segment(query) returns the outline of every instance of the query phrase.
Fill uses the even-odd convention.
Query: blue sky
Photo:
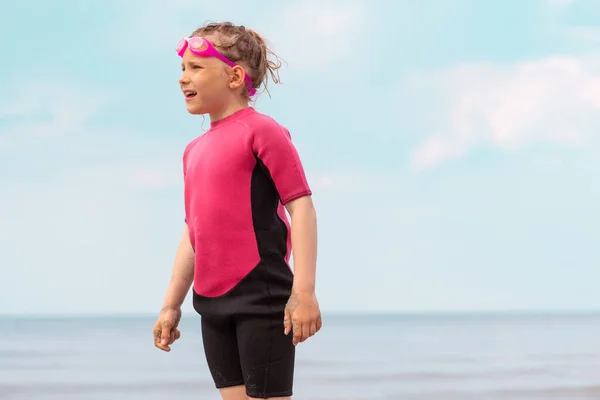
[[[0,314],[110,313],[157,312],[163,299],[183,221],[181,157],[184,146],[208,126],[208,121],[188,115],[177,82],[181,64],[173,49],[181,38],[206,21],[231,20],[262,32],[288,64],[282,72],[283,85],[271,86],[271,99],[263,93],[255,108],[271,115],[290,129],[309,176],[319,217],[318,295],[324,311],[441,311],[578,310],[600,309],[600,235],[600,182],[600,68],[598,2],[580,0],[482,2],[477,0],[375,1],[333,1],[245,2],[163,1],[45,2],[28,0],[4,5],[0,21],[2,74],[0,78],[0,261]]]

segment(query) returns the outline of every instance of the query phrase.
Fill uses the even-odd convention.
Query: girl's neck
[[[217,111],[209,113],[210,119],[212,123],[216,122],[231,115],[240,110],[247,108],[249,105],[248,101],[240,98],[239,100],[230,102],[224,107]]]

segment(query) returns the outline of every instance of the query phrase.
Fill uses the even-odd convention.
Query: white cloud
[[[181,179],[181,170],[178,164],[181,151],[173,141],[166,139],[158,141],[145,137],[126,127],[98,127],[90,121],[117,98],[119,94],[89,85],[78,85],[57,80],[53,83],[35,81],[18,88],[11,88],[7,96],[0,97],[0,115],[6,122],[0,129],[0,150],[5,151],[5,160],[10,158],[11,150],[36,152],[36,162],[47,162],[52,150],[60,149],[63,159],[51,160],[56,167],[60,162],[73,164],[66,172],[73,179],[84,181],[102,181],[109,178],[115,184],[132,185],[136,187],[162,188],[177,185]],[[65,172],[58,168],[53,171],[55,178]],[[138,149],[139,140],[144,140],[144,152]],[[45,140],[31,143],[32,137]],[[4,175],[3,179],[9,179],[10,175]],[[176,164],[172,162],[175,156]]]
[[[369,23],[369,8],[364,0],[343,1],[339,0],[305,0],[281,4],[268,2],[233,6],[228,6],[224,3],[201,1],[179,0],[170,3],[153,1],[147,3],[142,7],[125,8],[123,20],[103,35],[110,47],[131,54],[133,52],[147,56],[154,56],[168,50],[175,56],[174,50],[181,36],[189,34],[196,28],[206,22],[227,20],[250,27],[266,37],[274,48],[275,52],[296,68],[304,70],[320,70],[332,63],[352,54],[355,49],[360,47],[359,39]],[[140,37],[145,38],[141,44]]]
[[[550,30],[559,40],[566,38],[570,40],[575,44],[579,44],[595,46],[600,42],[600,25],[587,23],[574,22],[582,16],[585,18],[589,15],[597,15],[600,11],[600,3],[596,0],[546,0],[544,9],[549,25]]]
[[[175,158],[172,151],[165,151],[172,158],[161,156],[161,149],[152,149],[153,160],[137,157],[128,161],[109,161],[70,170],[63,180],[86,182],[108,182],[112,188],[124,188],[128,190],[149,189],[178,189],[183,183],[181,169],[179,163],[179,158]],[[106,143],[100,151],[106,151]]]
[[[548,7],[553,8],[557,8],[561,9],[567,7],[572,4],[576,0],[545,0],[544,4]]]
[[[16,136],[49,136],[66,135],[78,131],[88,120],[99,112],[110,100],[108,92],[95,88],[86,87],[82,85],[78,87],[74,85],[43,82],[41,80],[34,83],[29,83],[8,89],[9,95],[0,104],[0,116],[9,121],[9,125],[1,131],[4,140]]]
[[[492,145],[507,150],[518,150],[535,143],[558,143],[574,146],[583,146],[592,142],[596,139],[594,124],[600,122],[600,65],[599,60],[570,57],[550,57],[545,59],[521,62],[513,65],[475,64],[462,65],[443,73],[426,78],[434,91],[434,96],[444,96],[448,101],[449,113],[436,125],[436,132],[424,141],[412,154],[411,166],[415,171],[432,167],[444,161],[462,156],[482,146]]]
[[[384,182],[389,182],[390,176],[381,174],[372,173],[368,171],[334,170],[326,171],[313,171],[307,172],[307,178],[314,192],[327,193],[368,192],[374,187],[385,187]]]
[[[69,174],[53,175],[36,182],[25,180],[2,185],[9,195],[0,199],[0,221],[1,263],[12,266],[7,278],[0,281],[0,313],[39,312],[60,312],[73,313],[106,311],[106,306],[94,299],[94,293],[107,293],[127,301],[119,306],[112,305],[112,311],[122,311],[158,309],[169,273],[176,239],[183,226],[183,208],[180,201],[181,191],[176,189],[167,191],[144,187],[136,183],[129,170],[112,166],[82,167],[73,163]],[[23,287],[35,286],[38,296],[52,300],[37,304],[32,303],[19,287]],[[32,226],[38,239],[35,244],[22,238],[30,237]],[[132,287],[138,287],[135,297],[130,296]],[[138,288],[141,276],[145,284]],[[143,301],[155,303],[145,307]],[[73,298],[86,300],[73,302]]]
[[[566,35],[571,39],[578,42],[600,43],[600,26],[589,26],[579,25],[577,26],[571,26],[564,29]]]
[[[310,0],[306,1],[291,2],[273,17],[271,28],[267,30],[284,58],[293,66],[307,70],[319,70],[328,64],[333,63],[353,54],[356,50],[361,48],[363,44],[360,38],[364,36],[369,24],[369,9],[366,3],[361,1],[327,1]]]
[[[168,277],[174,246],[183,225],[181,153],[180,143],[173,137],[156,139],[125,128],[98,126],[93,120],[114,95],[89,85],[80,87],[56,81],[52,85],[34,82],[23,88],[1,95],[3,125],[0,130],[0,158],[6,167],[0,175],[0,183],[6,195],[0,198],[0,264],[11,266],[7,279],[0,280],[0,313],[18,313],[26,310],[73,312],[102,311],[102,304],[93,300],[73,303],[70,299],[86,297],[87,292],[109,292],[122,298],[130,298],[129,292],[139,281],[139,276],[154,269],[143,290],[146,301],[154,301],[159,308],[164,282]],[[15,290],[32,284],[40,296],[53,301],[33,305],[22,290]],[[145,308],[136,295],[123,311]],[[32,241],[22,239],[31,235],[33,226],[38,240],[32,249]],[[147,252],[148,248],[161,248],[165,251]]]

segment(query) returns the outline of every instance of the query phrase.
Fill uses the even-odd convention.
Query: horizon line
[[[522,316],[532,317],[541,316],[545,317],[552,316],[600,316],[600,309],[555,309],[539,310],[532,309],[528,310],[430,310],[380,311],[376,310],[368,311],[322,311],[323,317],[442,317],[496,317],[505,316],[509,317]],[[146,312],[103,312],[55,313],[6,313],[0,312],[0,318],[26,318],[30,319],[41,318],[123,318],[131,317],[138,318],[156,317],[160,313]],[[186,311],[182,313],[182,317],[199,316],[195,311]]]

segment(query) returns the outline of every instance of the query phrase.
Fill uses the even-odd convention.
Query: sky
[[[599,2],[582,0],[481,1],[473,0],[374,1],[370,0],[309,0],[249,2],[165,1],[24,1],[4,3],[0,19],[0,248],[0,314],[100,314],[157,313],[162,304],[183,222],[182,152],[187,143],[207,130],[210,120],[188,114],[178,84],[181,63],[174,50],[180,39],[206,22],[229,20],[261,32],[285,61],[281,85],[274,85],[253,104],[258,111],[271,115],[290,130],[313,189],[319,224],[317,294],[323,312],[600,311],[600,179],[600,45]],[[194,312],[188,297],[183,311]]]

